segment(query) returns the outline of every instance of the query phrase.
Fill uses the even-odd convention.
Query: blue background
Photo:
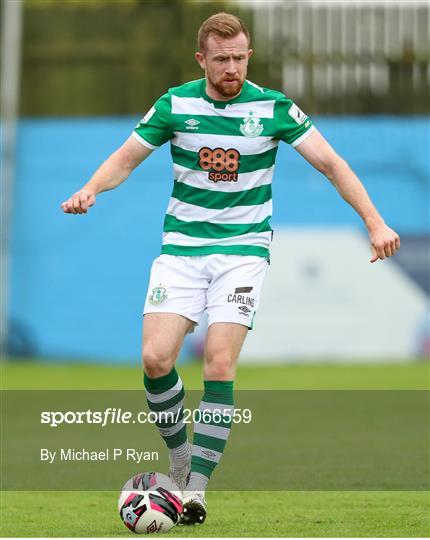
[[[173,182],[169,146],[165,145],[150,156],[115,193],[106,193],[98,197],[96,206],[85,216],[64,215],[59,204],[85,183],[99,164],[127,138],[139,118],[128,117],[88,119],[22,120],[19,127],[17,177],[14,189],[11,238],[10,297],[9,315],[18,353],[40,357],[113,362],[124,360],[140,361],[141,314],[152,260],[159,255],[163,220]],[[428,234],[429,229],[429,118],[325,118],[315,118],[315,125],[358,174],[385,220],[402,235]],[[364,230],[359,217],[337,194],[328,181],[287,145],[280,144],[273,189],[275,235],[277,226],[357,226]]]

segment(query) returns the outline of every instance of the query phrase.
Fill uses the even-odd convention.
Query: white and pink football
[[[182,502],[181,493],[178,487],[170,478],[163,474],[155,472],[140,473],[128,480],[122,489],[118,502],[118,510],[121,518],[126,527],[135,533],[140,534],[163,533],[168,531],[179,522],[182,511]]]

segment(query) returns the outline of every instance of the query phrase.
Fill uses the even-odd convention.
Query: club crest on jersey
[[[240,130],[243,135],[247,137],[256,137],[260,135],[264,128],[264,127],[260,122],[260,118],[256,116],[253,112],[249,112],[248,116],[243,119],[243,123],[240,126]]]

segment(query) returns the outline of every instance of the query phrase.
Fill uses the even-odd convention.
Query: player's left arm
[[[312,133],[301,142],[295,148],[311,165],[326,176],[336,188],[345,201],[349,203],[361,217],[368,230],[372,255],[370,261],[372,263],[394,255],[400,247],[400,238],[396,232],[387,226],[375,207],[362,183],[346,162],[339,156],[319,132],[315,128]]]

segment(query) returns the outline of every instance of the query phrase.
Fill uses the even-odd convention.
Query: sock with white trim
[[[188,448],[186,426],[183,420],[183,406],[185,393],[182,381],[174,367],[169,374],[156,378],[151,378],[144,373],[144,382],[148,406],[150,411],[158,413],[167,411],[172,414],[167,418],[160,415],[160,419],[155,423],[169,450],[170,460],[173,466],[182,466],[188,457]]]
[[[231,429],[231,417],[234,411],[233,386],[233,381],[204,381],[204,387],[205,391],[199,407],[201,414],[198,422],[194,422],[194,435],[190,477],[186,491],[205,491],[207,484],[212,473],[221,458]],[[222,418],[228,414],[230,418]]]

